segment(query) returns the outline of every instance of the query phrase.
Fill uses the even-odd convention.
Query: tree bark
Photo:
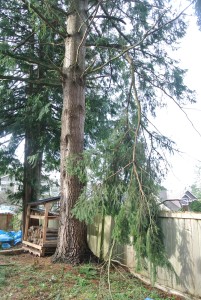
[[[32,135],[30,136],[26,131],[25,137],[24,158],[24,173],[23,194],[23,229],[24,231],[26,217],[26,213],[27,203],[36,201],[40,198],[41,180],[42,158],[43,152],[42,154],[42,149],[39,149],[38,141],[36,136]],[[36,161],[35,162],[32,166],[28,160],[28,157],[32,155],[37,153],[38,151],[38,156]],[[39,136],[39,131],[38,134]]]
[[[30,107],[30,104],[27,104],[26,111],[30,116],[30,120],[25,124],[25,135],[24,158],[24,169],[23,192],[23,230],[24,232],[26,216],[27,204],[29,202],[37,201],[40,197],[41,181],[42,159],[43,153],[43,149],[40,148],[40,141],[41,131],[40,124],[33,121],[32,111],[32,107]],[[34,88],[33,84],[29,83],[27,90],[27,100],[28,102],[28,97],[34,95]],[[28,158],[36,154],[38,155],[33,165],[29,162]],[[33,66],[30,66],[29,76],[31,80],[33,76]],[[32,36],[32,41],[34,45],[34,36]]]
[[[74,0],[70,10],[71,12],[67,19],[67,37],[65,41],[65,55],[63,67],[63,103],[62,118],[61,141],[60,149],[61,153],[61,199],[60,220],[58,236],[58,243],[56,251],[53,257],[53,261],[67,262],[73,264],[78,264],[89,259],[91,255],[87,242],[87,229],[85,224],[79,221],[72,216],[71,211],[75,204],[82,190],[82,185],[77,176],[68,173],[66,169],[66,163],[69,158],[74,157],[79,161],[82,157],[84,137],[85,107],[85,91],[84,80],[82,76],[85,65],[85,42],[86,20],[87,0]]]

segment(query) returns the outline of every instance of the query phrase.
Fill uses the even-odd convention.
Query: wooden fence
[[[167,290],[177,292],[185,295],[186,299],[201,299],[201,213],[179,212],[181,213],[162,212],[160,216],[164,237],[165,246],[168,258],[174,268],[179,280],[177,281],[175,276],[166,270],[161,268],[158,269],[157,285]],[[90,225],[88,229],[88,239],[90,247],[96,255],[106,257],[110,246],[113,224],[113,220],[108,216],[103,220],[99,217],[97,217],[93,225]],[[134,250],[132,246],[124,245],[126,246],[116,246],[113,257],[128,266],[131,270],[133,272],[145,280],[149,280],[149,275],[148,271],[144,270],[140,273],[136,273],[136,263]]]
[[[4,230],[7,231],[12,229],[13,228],[12,223],[13,215],[8,213],[6,214],[0,214],[0,230]]]

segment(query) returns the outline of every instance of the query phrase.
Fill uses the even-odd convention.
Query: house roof
[[[191,193],[192,192],[187,191],[186,194],[192,199],[196,199],[198,198]]]
[[[187,205],[191,202],[192,202],[197,199],[191,192],[187,191],[186,191],[184,195],[180,198],[182,199],[170,199],[164,200],[160,199],[161,203],[163,203],[166,207],[172,211],[177,211],[181,209],[183,205],[184,206]]]
[[[179,199],[168,199],[162,202],[167,208],[168,208],[172,211],[177,211],[181,209],[181,204]]]
[[[182,196],[181,201],[181,205],[183,206],[187,205],[188,207],[189,203],[190,203],[196,200],[197,199],[191,192],[187,191],[186,191],[184,195]]]
[[[188,201],[192,202],[193,201],[197,199],[198,198],[194,196],[191,192],[188,191],[187,190],[181,199],[188,199]]]

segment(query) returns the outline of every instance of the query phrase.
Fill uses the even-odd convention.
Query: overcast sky
[[[193,16],[189,16],[189,28],[186,36],[183,40],[181,44],[180,50],[175,53],[176,57],[181,59],[181,67],[188,70],[187,76],[185,81],[189,88],[196,90],[196,96],[197,104],[190,104],[186,105],[184,110],[193,124],[193,127],[192,125],[185,115],[173,102],[169,101],[168,106],[158,111],[157,118],[154,122],[163,134],[175,141],[179,150],[184,153],[176,154],[168,159],[172,166],[163,184],[169,190],[168,197],[180,197],[184,190],[189,188],[196,180],[196,166],[201,166],[201,78],[200,74],[201,66],[201,33],[196,24],[196,18]]]

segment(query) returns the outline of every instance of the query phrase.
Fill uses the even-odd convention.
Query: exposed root
[[[56,250],[55,254],[52,256],[51,261],[54,263],[61,263],[70,264],[74,266],[76,266],[85,263],[100,263],[100,259],[96,256],[94,254],[89,248],[85,253],[74,255],[71,254],[73,253],[63,253],[62,255]]]

